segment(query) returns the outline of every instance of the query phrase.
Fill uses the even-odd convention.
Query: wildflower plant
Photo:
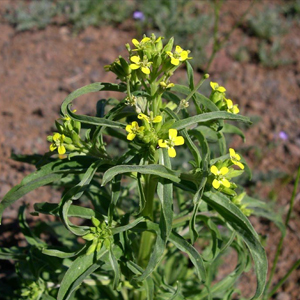
[[[70,94],[63,102],[61,108],[61,118],[56,121],[56,130],[49,138],[49,152],[42,156],[28,156],[26,161],[36,164],[37,170],[23,179],[21,183],[8,192],[0,204],[0,212],[27,193],[41,186],[50,185],[64,189],[59,203],[46,202],[34,204],[33,215],[54,215],[53,223],[43,220],[31,229],[26,222],[24,205],[20,208],[19,218],[21,230],[27,240],[28,246],[1,250],[0,258],[15,260],[18,269],[20,290],[15,289],[9,299],[18,299],[21,294],[27,299],[129,299],[137,300],[152,299],[230,299],[239,292],[236,283],[241,274],[254,266],[258,286],[253,287],[253,299],[258,299],[263,293],[267,271],[267,259],[259,237],[246,216],[259,212],[272,219],[265,204],[248,196],[235,179],[244,172],[251,177],[251,172],[242,156],[233,149],[227,147],[224,133],[237,134],[244,138],[242,130],[227,121],[251,123],[249,118],[240,115],[236,105],[226,98],[226,89],[213,82],[210,96],[206,97],[198,91],[203,82],[208,79],[207,73],[195,86],[189,51],[173,44],[173,38],[163,45],[163,38],[152,35],[126,45],[128,57],[119,57],[104,69],[116,74],[119,83],[94,83],[83,87]],[[121,100],[111,99],[98,101],[96,116],[83,115],[73,109],[73,101],[82,95],[102,91],[119,92]],[[231,251],[236,252],[238,259],[234,270],[220,279],[217,275],[223,256],[230,255]],[[172,74],[181,66],[186,66],[188,86],[171,83]],[[119,155],[112,155],[108,149],[108,136],[113,140],[126,145],[126,149],[119,149]],[[211,143],[217,143],[219,150],[212,152]],[[44,231],[50,238],[41,239]]]

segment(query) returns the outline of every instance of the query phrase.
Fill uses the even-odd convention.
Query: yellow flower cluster
[[[212,89],[212,93],[210,97],[213,102],[222,110],[226,110],[226,111],[234,114],[238,114],[239,112],[239,110],[238,105],[234,105],[232,100],[225,97],[226,88],[222,87],[224,86],[219,86],[219,84],[215,82],[210,82],[210,85]]]

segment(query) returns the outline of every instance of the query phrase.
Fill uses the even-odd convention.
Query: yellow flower
[[[162,88],[167,89],[168,89],[175,86],[175,84],[173,83],[167,83],[162,81],[162,82],[159,83]]]
[[[151,40],[149,37],[144,37],[141,41],[140,43],[137,39],[132,39],[132,42],[135,47],[137,47],[137,49],[132,50],[135,51],[136,51],[144,49],[146,44]]]
[[[235,114],[239,113],[239,109],[237,105],[233,105],[233,104],[232,100],[228,99],[225,98],[225,100],[227,104],[227,112],[229,112]]]
[[[217,189],[222,185],[228,188],[230,187],[230,182],[223,176],[227,174],[229,170],[227,167],[222,167],[219,171],[218,168],[214,165],[212,165],[210,171],[215,175],[215,179],[214,179],[212,184],[215,189]]]
[[[127,139],[131,141],[135,138],[138,133],[142,133],[144,130],[145,129],[144,126],[139,127],[138,123],[135,121],[130,125],[128,124],[125,129],[128,133],[129,132],[127,136]]]
[[[188,59],[190,59],[193,57],[188,57],[188,54],[191,52],[188,50],[184,50],[179,46],[177,45],[175,49],[175,52],[173,53],[169,51],[166,52],[167,54],[171,59],[171,64],[175,65],[175,66],[179,65],[179,63],[184,61]]]
[[[144,57],[142,62],[139,56],[133,56],[129,59],[134,63],[129,65],[129,67],[133,70],[135,70],[141,68],[141,71],[145,74],[147,75],[150,74],[150,67],[152,63],[153,62],[148,62],[148,61],[147,57]]]
[[[234,164],[238,166],[242,169],[244,169],[244,165],[240,162],[239,162],[241,159],[240,155],[236,153],[234,149],[233,148],[229,148],[230,157],[233,164]]]
[[[174,146],[184,145],[184,138],[181,136],[177,136],[177,130],[175,129],[169,129],[169,139],[163,141],[163,139],[160,139],[158,142],[159,147],[164,148],[168,148],[168,155],[171,157],[175,157],[176,155],[176,151],[174,148]]]
[[[213,91],[217,91],[223,93],[227,90],[223,87],[221,85],[220,87],[218,83],[214,82],[210,82],[210,85],[213,90]]]
[[[142,113],[141,112],[138,116],[139,119],[144,120],[145,120],[149,123],[160,123],[162,120],[162,116],[160,115],[153,118],[151,115],[150,117]]]
[[[50,151],[53,151],[58,148],[58,153],[61,155],[65,153],[66,153],[66,149],[63,143],[65,139],[65,135],[63,134],[55,133],[52,138],[52,143],[49,148],[50,148]]]

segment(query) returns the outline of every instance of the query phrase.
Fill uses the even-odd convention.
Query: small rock
[[[283,292],[281,292],[276,296],[276,300],[291,300],[291,296],[287,293]]]

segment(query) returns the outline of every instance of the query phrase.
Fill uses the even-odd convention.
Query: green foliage
[[[287,32],[288,28],[288,24],[284,20],[281,15],[281,11],[279,7],[271,7],[269,6],[260,11],[256,11],[255,14],[248,17],[248,26],[251,33],[261,39],[270,40],[277,36],[282,35]]]
[[[76,90],[65,99],[61,107],[61,117],[56,122],[56,131],[48,138],[50,151],[38,162],[39,156],[28,156],[28,162],[37,165],[37,170],[23,179],[21,183],[6,194],[0,204],[0,212],[29,192],[44,185],[51,185],[62,188],[62,195],[59,203],[35,203],[32,215],[41,216],[41,222],[30,227],[26,221],[25,206],[20,207],[19,216],[20,229],[27,242],[26,246],[0,249],[0,259],[15,260],[16,275],[6,278],[5,284],[14,288],[6,289],[5,299],[86,299],[121,299],[125,300],[178,299],[233,299],[239,277],[253,266],[258,283],[252,292],[252,299],[258,299],[263,294],[267,272],[267,258],[259,237],[247,217],[251,214],[269,218],[285,233],[281,220],[261,201],[248,197],[236,180],[244,171],[251,176],[250,170],[243,158],[232,149],[228,151],[224,133],[243,135],[241,129],[227,122],[234,121],[250,123],[249,118],[239,115],[237,106],[227,99],[225,88],[212,81],[209,98],[197,91],[208,77],[206,73],[198,84],[194,83],[193,69],[189,63],[189,52],[178,46],[173,49],[173,38],[163,45],[162,39],[152,35],[139,41],[132,39],[133,49],[127,44],[128,58],[119,58],[104,68],[116,74],[120,84],[94,83]],[[94,116],[81,115],[71,108],[73,101],[82,95],[103,91],[119,92],[122,100],[102,99],[97,104],[98,110]],[[217,281],[217,276],[224,257],[233,251],[238,255],[237,264],[230,274]],[[188,86],[176,85],[170,82],[171,76],[183,63],[187,68]],[[121,151],[111,153],[105,141],[108,137],[117,144],[121,141],[127,146]],[[43,222],[43,215],[51,215],[56,221]],[[26,156],[19,156],[19,160],[26,161]],[[188,103],[193,103],[192,110]]]
[[[74,27],[75,30],[83,29],[91,25],[98,26],[105,24],[113,24],[120,23],[130,16],[132,9],[130,1],[126,1],[116,0],[112,1],[100,0],[78,0],[74,1],[70,0],[55,1],[51,0],[43,0],[39,1],[32,1],[27,5],[21,1],[16,8],[12,7],[12,6],[8,8],[9,13],[6,15],[6,19],[15,26],[17,31],[29,30],[33,28],[41,29],[54,22],[55,22],[54,17],[62,17],[65,23],[71,23]],[[123,9],[119,9],[121,5]]]
[[[154,0],[149,6],[149,2],[144,0],[145,1],[140,1],[140,5],[139,9],[145,14],[145,20],[142,25],[143,31],[149,33],[153,31],[167,39],[174,37],[177,43],[183,47],[192,51],[193,55],[193,65],[198,66],[203,66],[207,61],[207,44],[211,41],[213,25],[213,17],[211,9],[203,13],[205,3],[188,0],[189,1],[183,0],[172,1],[166,0]]]

